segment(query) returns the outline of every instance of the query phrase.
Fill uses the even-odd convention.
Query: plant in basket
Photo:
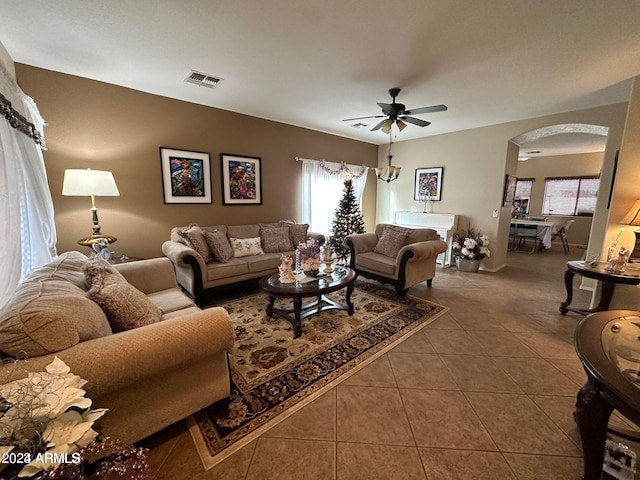
[[[463,230],[455,233],[453,239],[453,255],[459,258],[469,260],[480,260],[490,256],[489,244],[489,240],[487,236],[473,230],[474,229],[470,226],[467,231]]]

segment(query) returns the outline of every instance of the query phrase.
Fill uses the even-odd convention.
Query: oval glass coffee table
[[[336,266],[332,273],[318,278],[307,278],[291,283],[280,283],[279,274],[263,277],[259,282],[259,287],[269,295],[269,302],[266,308],[266,312],[269,317],[278,316],[287,320],[292,324],[295,338],[302,336],[302,320],[312,315],[329,310],[346,310],[350,317],[354,312],[354,306],[350,299],[355,285],[356,273],[348,267]],[[326,294],[343,289],[346,288],[346,306],[327,298]],[[275,298],[291,298],[293,302],[293,309],[274,308]],[[317,297],[314,301],[303,305],[302,298]]]
[[[610,416],[614,409],[640,427],[640,311],[615,310],[591,314],[583,319],[578,325],[575,332],[575,348],[587,374],[588,380],[578,393],[574,417],[578,425],[583,448],[584,460],[584,480],[599,480],[602,474],[606,435],[608,431],[623,438],[638,441],[638,434],[629,430],[614,429],[608,425]]]

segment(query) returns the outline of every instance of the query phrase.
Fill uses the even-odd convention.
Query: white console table
[[[418,213],[403,211],[395,212],[394,224],[410,228],[430,228],[436,231],[442,240],[446,242],[448,247],[446,251],[438,255],[437,262],[444,268],[451,266],[453,265],[452,250],[453,235],[457,228],[458,216],[454,214],[426,213]]]

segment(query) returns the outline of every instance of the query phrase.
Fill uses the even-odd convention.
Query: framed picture
[[[516,187],[517,177],[507,174],[506,176],[504,192],[503,203],[503,207],[512,207],[515,197],[515,193]]]
[[[432,168],[424,168],[416,169],[415,177],[414,200],[419,201],[441,201],[441,195],[443,172],[443,167],[434,167]]]
[[[526,197],[521,198],[515,198],[513,202],[513,211],[516,212],[524,217],[525,215],[529,213],[529,207],[530,199]]]
[[[188,151],[161,147],[160,152],[164,200],[164,204],[199,204],[212,203],[210,161],[210,157],[208,153]]]
[[[221,158],[222,179],[223,187],[223,204],[228,205],[262,204],[261,181],[261,158],[257,157],[242,156],[222,153]]]

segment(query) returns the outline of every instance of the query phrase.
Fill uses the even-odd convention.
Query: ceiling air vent
[[[369,125],[369,124],[361,122],[359,122],[357,123],[352,124],[349,126],[356,128],[361,128],[368,127]]]
[[[213,88],[220,83],[223,79],[219,78],[206,74],[192,70],[184,79],[185,82],[191,83],[209,88]]]

